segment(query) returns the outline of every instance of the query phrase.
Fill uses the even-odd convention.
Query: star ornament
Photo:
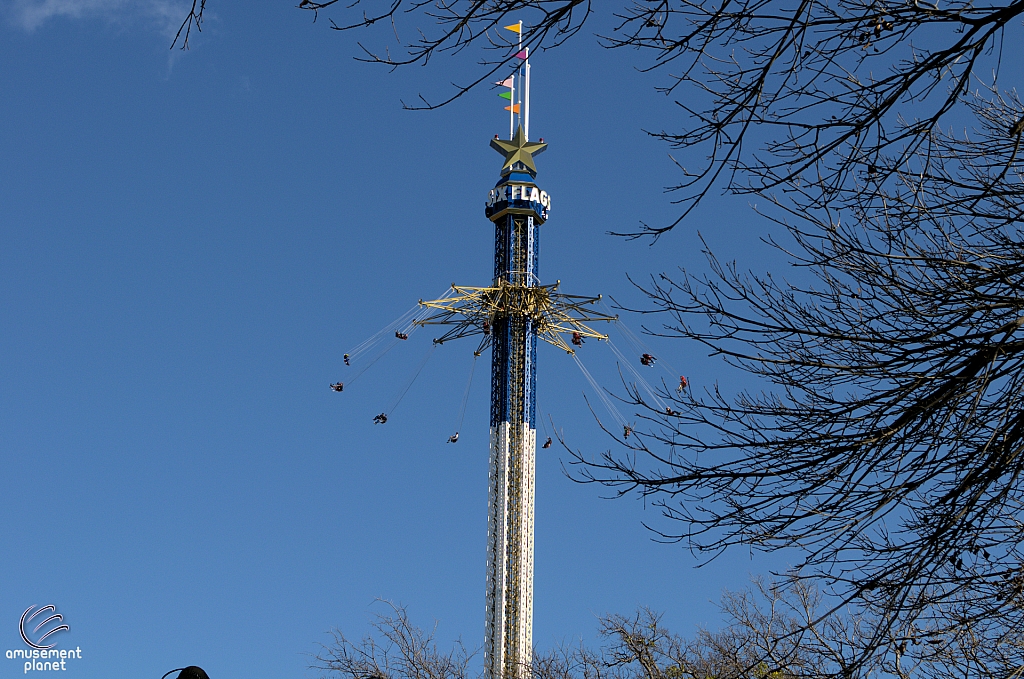
[[[512,140],[492,139],[489,146],[506,156],[502,170],[510,169],[515,163],[520,162],[528,168],[532,173],[536,174],[537,170],[533,160],[533,155],[543,152],[547,148],[547,143],[531,142],[526,141],[522,126],[519,126]]]

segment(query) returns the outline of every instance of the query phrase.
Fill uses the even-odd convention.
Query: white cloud
[[[3,4],[12,22],[27,31],[33,31],[51,19],[58,18],[78,19],[87,18],[100,18],[115,23],[132,23],[141,20],[152,24],[163,32],[173,34],[186,16],[191,5],[190,0],[7,0]]]

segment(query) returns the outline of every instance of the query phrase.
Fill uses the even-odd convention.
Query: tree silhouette
[[[692,636],[682,636],[667,629],[659,613],[643,607],[631,615],[612,614],[599,617],[597,644],[582,643],[533,653],[532,679],[819,679],[830,676],[858,679],[877,677],[950,679],[968,676],[1005,678],[1018,675],[1023,658],[1019,631],[994,644],[983,644],[974,626],[964,626],[958,635],[914,642],[892,638],[887,641],[887,653],[875,656],[868,665],[858,658],[861,634],[878,626],[862,614],[829,612],[825,597],[806,582],[757,580],[745,591],[725,592],[720,603],[724,622],[718,630],[697,629]],[[411,623],[405,609],[397,606],[388,614],[379,616],[372,624],[374,630],[355,643],[335,629],[332,641],[315,656],[311,666],[325,679],[461,679],[469,673],[468,664],[471,656],[457,640],[449,650],[440,648],[433,636]]]

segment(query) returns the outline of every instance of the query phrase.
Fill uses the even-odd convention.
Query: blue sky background
[[[97,0],[0,1],[0,550],[0,650],[21,647],[17,619],[28,605],[55,603],[72,628],[59,643],[84,650],[67,677],[158,677],[173,667],[198,663],[215,679],[312,676],[309,656],[333,626],[359,637],[384,597],[407,606],[414,621],[476,648],[483,638],[489,359],[480,363],[459,445],[447,445],[476,343],[444,345],[385,427],[371,423],[414,368],[433,335],[421,330],[341,395],[327,385],[344,377],[341,355],[421,299],[437,296],[451,283],[486,285],[491,275],[492,232],[482,207],[501,165],[487,140],[507,128],[501,100],[484,89],[430,114],[403,111],[399,100],[438,94],[468,66],[443,59],[394,73],[354,61],[355,36],[341,35],[287,3],[212,2],[204,30],[187,53],[167,50],[185,5],[176,2]],[[653,91],[661,76],[639,74],[637,53],[603,51],[592,36],[597,24],[564,47],[535,57],[532,131],[551,145],[538,159],[540,184],[554,196],[551,218],[542,228],[541,274],[570,293],[611,295],[631,305],[643,302],[625,277],[703,267],[698,230],[721,252],[766,270],[773,260],[757,239],[771,230],[740,198],[713,201],[655,246],[606,234],[672,219],[676,211],[662,188],[678,177],[666,148],[642,131],[673,126],[678,118],[674,103]],[[541,648],[594,637],[597,615],[651,606],[680,634],[719,624],[719,594],[787,562],[736,550],[706,569],[682,546],[656,543],[641,524],[659,516],[636,499],[604,500],[600,488],[573,484],[560,470],[564,454],[553,448],[538,454],[535,643]],[[585,382],[569,358],[545,344],[540,353],[539,403],[575,448],[597,453],[611,446],[585,407]],[[740,387],[696,346],[652,339],[649,344],[701,388],[720,379],[726,392]],[[588,342],[584,359],[606,385],[617,386],[614,360],[604,348]],[[20,662],[0,657],[0,677],[23,675]]]

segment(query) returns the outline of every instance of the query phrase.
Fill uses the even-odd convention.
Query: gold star
[[[533,160],[533,155],[543,152],[548,147],[546,143],[530,142],[526,141],[522,126],[519,126],[512,140],[506,140],[494,139],[490,141],[490,146],[505,156],[505,162],[502,168],[503,171],[511,167],[519,161],[535,174],[537,170]]]

